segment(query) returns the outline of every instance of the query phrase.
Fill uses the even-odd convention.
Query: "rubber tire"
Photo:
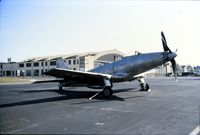
[[[140,83],[141,89],[140,91],[148,91],[150,88],[148,84],[146,83],[145,87],[143,83],[141,85]]]
[[[147,91],[151,88],[150,87],[146,82],[145,90]]]
[[[111,97],[113,93],[112,89],[110,89],[112,88],[108,86],[104,88],[103,91],[103,96],[107,98],[107,97]]]

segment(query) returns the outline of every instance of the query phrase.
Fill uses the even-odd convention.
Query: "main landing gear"
[[[105,88],[104,86],[103,92],[102,92],[104,97],[111,97],[113,94],[113,92],[110,86],[106,86]]]
[[[113,93],[113,92],[110,86],[105,86],[103,90],[104,91],[101,91],[97,93],[88,99],[91,100],[100,94],[104,97],[107,98],[112,97]]]
[[[145,82],[144,78],[140,78],[136,79],[140,82],[140,87],[141,87],[140,91],[147,91],[148,92],[152,90],[150,89],[149,85]]]
[[[107,98],[112,97],[113,93],[112,86],[113,86],[109,79],[105,79],[103,80],[105,85],[103,89],[104,90],[97,93],[88,99],[91,100],[95,97],[100,94],[102,94],[103,97]]]
[[[109,79],[105,79],[103,80],[105,85],[105,86],[103,90],[103,92],[102,92],[104,97],[111,97],[113,93],[112,89],[111,89],[113,85],[112,84]]]

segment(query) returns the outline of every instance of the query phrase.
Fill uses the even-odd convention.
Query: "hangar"
[[[2,63],[1,66],[1,76],[25,76],[23,77],[30,76],[30,77],[37,76],[42,76],[42,73],[52,68],[55,68],[56,66],[57,61],[62,60],[64,60],[65,63],[69,69],[76,70],[86,71],[110,62],[116,61],[126,56],[125,54],[117,50],[107,50],[109,51],[96,52],[78,53],[62,55],[58,55],[41,57],[28,58],[20,62],[17,62],[13,64],[11,63]]]

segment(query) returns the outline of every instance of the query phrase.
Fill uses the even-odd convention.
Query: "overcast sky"
[[[6,62],[8,57],[12,57],[12,61],[21,61],[27,58],[41,56],[64,54],[93,51],[101,51],[113,49],[116,49],[125,53],[134,54],[134,51],[147,52],[156,52],[163,51],[160,35],[161,30],[164,31],[170,49],[174,51],[178,48],[178,55],[176,59],[179,64],[191,64],[195,66],[200,64],[200,1],[176,1],[172,2],[168,1],[143,1],[121,0],[1,0],[0,5],[1,14],[0,19],[0,62]]]

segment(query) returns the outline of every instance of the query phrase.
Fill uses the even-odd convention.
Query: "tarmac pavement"
[[[16,134],[73,134],[125,134],[156,135],[154,134],[171,135],[173,134],[180,135],[198,134],[200,130],[199,124],[200,120],[200,78],[192,77],[187,77],[181,78],[177,81],[173,78],[162,77],[158,78],[146,78],[147,83],[150,84],[151,92],[140,92],[137,81],[114,84],[114,96],[111,98],[105,99],[101,96],[96,97],[90,101],[88,99],[99,91],[83,87],[73,88],[74,87],[67,88],[62,92],[58,91],[57,83],[41,84],[26,84],[0,85],[0,133],[3,134],[11,133]]]

